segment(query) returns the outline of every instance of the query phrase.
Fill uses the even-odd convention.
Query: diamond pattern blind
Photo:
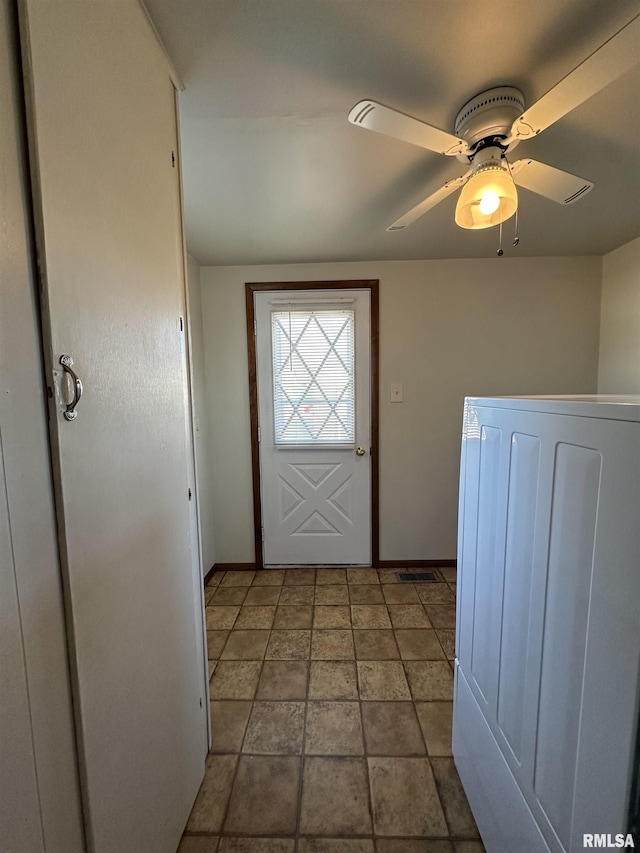
[[[271,313],[272,335],[275,441],[278,446],[303,445],[312,446],[353,444],[355,435],[354,414],[354,309],[328,309],[314,309],[276,310]]]

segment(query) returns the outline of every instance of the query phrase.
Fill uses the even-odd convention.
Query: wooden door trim
[[[379,280],[369,280],[305,281],[300,283],[296,281],[260,283],[250,282],[245,283],[250,409],[252,471],[254,522],[255,564],[257,569],[264,569],[263,545],[261,532],[262,516],[258,429],[257,359],[256,350],[254,293],[263,291],[357,289],[369,290],[371,298],[370,309],[371,445],[371,566],[377,566],[379,559]]]

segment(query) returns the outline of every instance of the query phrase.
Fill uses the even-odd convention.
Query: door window
[[[275,441],[276,447],[353,445],[355,437],[354,396],[354,310],[350,308],[293,308],[289,310],[275,310],[271,313]]]

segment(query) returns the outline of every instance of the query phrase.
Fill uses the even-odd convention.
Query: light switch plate
[[[390,386],[390,401],[393,403],[398,403],[403,402],[403,386],[401,382],[392,382]]]

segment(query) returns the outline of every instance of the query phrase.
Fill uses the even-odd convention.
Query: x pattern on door
[[[344,534],[345,527],[352,527],[352,473],[345,474],[342,463],[307,463],[290,463],[280,475],[280,521],[288,530],[289,535],[295,536],[314,535],[340,536]]]

